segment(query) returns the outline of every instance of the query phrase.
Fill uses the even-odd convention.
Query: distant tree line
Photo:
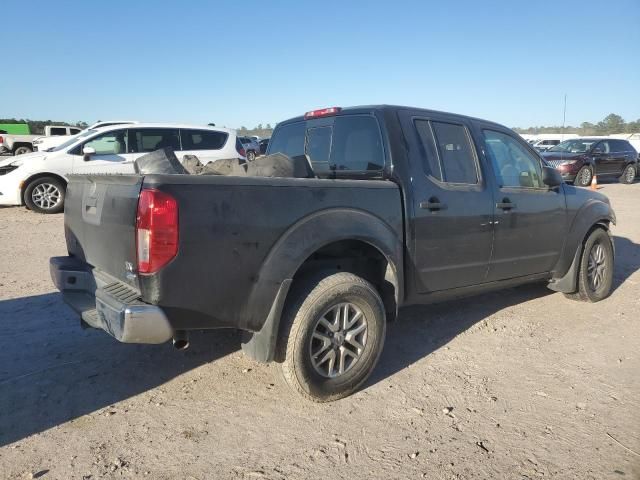
[[[582,135],[605,135],[623,133],[640,133],[640,118],[634,121],[627,122],[619,115],[611,113],[598,123],[584,122],[577,126],[539,126],[524,128],[518,127],[514,127],[515,132],[527,134],[556,133],[574,133]],[[45,125],[59,125],[72,126],[82,128],[87,128],[88,124],[82,121],[74,123],[62,122],[64,121],[19,119],[12,118],[10,119],[0,119],[0,123],[27,123],[30,129],[33,134],[43,134]],[[270,137],[273,131],[273,128],[270,123],[265,125],[259,124],[251,129],[243,126],[237,129],[238,134],[245,136],[258,136],[263,138]]]
[[[58,125],[78,127],[82,129],[87,128],[88,124],[85,122],[67,123],[69,122],[47,120],[43,121],[41,120],[19,119],[12,118],[10,119],[0,119],[0,123],[9,124],[17,124],[15,123],[23,124],[25,123],[29,125],[30,130],[32,134],[36,135],[40,134],[44,134],[44,127],[50,125]]]
[[[627,122],[619,115],[611,113],[598,123],[585,122],[581,123],[579,127],[573,126],[544,126],[524,128],[515,127],[514,130],[519,133],[528,134],[555,133],[573,133],[583,135],[605,135],[625,133],[640,133],[640,119],[631,122]]]
[[[266,138],[271,137],[272,131],[273,133],[273,128],[270,123],[265,126],[261,125],[263,124],[258,124],[255,128],[249,129],[243,126],[237,129],[238,134],[242,136],[258,136],[262,138]]]

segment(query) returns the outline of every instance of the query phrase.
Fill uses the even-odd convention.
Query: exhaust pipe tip
[[[190,344],[188,335],[186,331],[176,331],[176,332],[173,338],[173,346],[178,350],[184,350],[188,348]]]

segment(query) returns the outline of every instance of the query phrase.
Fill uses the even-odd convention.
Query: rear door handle
[[[428,201],[424,202],[420,202],[420,208],[422,209],[426,209],[431,211],[435,211],[444,209],[446,208],[446,204],[438,201]]]
[[[503,210],[509,210],[514,209],[516,208],[516,204],[511,202],[507,199],[505,199],[501,202],[496,203],[496,207]]]

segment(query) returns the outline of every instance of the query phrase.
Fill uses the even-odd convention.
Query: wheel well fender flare
[[[402,239],[388,223],[371,213],[359,209],[343,208],[332,208],[319,211],[300,220],[286,230],[269,252],[263,263],[251,293],[243,316],[248,320],[249,326],[261,323],[254,333],[250,333],[243,342],[243,350],[258,361],[272,361],[280,322],[280,318],[292,280],[300,268],[311,255],[326,246],[344,240],[356,240],[370,245],[383,255],[391,268],[397,304],[404,294],[403,271],[403,246]],[[268,312],[267,319],[251,318],[258,312]]]
[[[550,288],[567,293],[572,293],[575,289],[578,271],[577,267],[584,243],[594,228],[601,228],[610,232],[610,225],[616,223],[616,218],[610,206],[603,201],[596,199],[590,199],[577,212],[566,236],[564,246],[559,259],[554,268]]]
[[[62,176],[61,175],[49,172],[42,173],[37,173],[30,176],[28,178],[21,182],[20,189],[20,197],[24,205],[24,197],[27,189],[30,184],[34,181],[40,178],[52,177],[62,182],[65,188],[68,182],[67,179]]]

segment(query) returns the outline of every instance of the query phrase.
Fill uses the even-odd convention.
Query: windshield
[[[567,140],[547,150],[549,152],[576,153],[585,153],[590,150],[592,145],[597,142],[597,140],[585,139],[573,139],[571,140]]]
[[[57,146],[47,150],[47,151],[52,152],[63,150],[70,146],[74,144],[79,140],[95,133],[96,133],[96,130],[87,129],[74,136],[65,142]]]

